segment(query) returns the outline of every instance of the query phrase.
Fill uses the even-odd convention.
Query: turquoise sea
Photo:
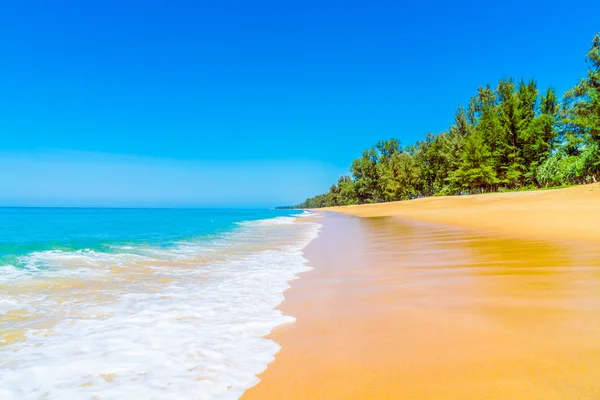
[[[241,221],[249,221],[298,214],[298,211],[260,210],[179,209],[131,209],[89,208],[0,208],[0,264],[10,264],[20,267],[27,268],[21,257],[29,253],[48,250],[74,251],[83,249],[110,252],[115,251],[116,247],[126,245],[168,247],[185,240],[202,241],[236,228]]]
[[[279,348],[277,344],[264,338],[274,326],[294,320],[274,308],[281,302],[289,281],[308,268],[302,253],[303,248],[319,234],[318,219],[308,213],[286,210],[15,208],[0,208],[0,399],[55,398],[174,398],[229,399],[239,398],[245,389],[257,383],[256,375],[265,369]]]

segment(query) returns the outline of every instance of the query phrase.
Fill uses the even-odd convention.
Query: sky
[[[396,137],[404,144],[411,144],[429,132],[437,133],[448,128],[459,104],[465,104],[481,85],[507,77],[536,79],[542,89],[552,85],[560,94],[577,82],[587,71],[584,58],[594,34],[600,31],[598,1],[395,1],[156,1],[0,1],[0,206],[189,206],[264,207],[297,203],[330,187],[359,154],[379,140]]]

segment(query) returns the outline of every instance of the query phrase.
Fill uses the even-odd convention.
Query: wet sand
[[[311,243],[305,253],[314,270],[302,274],[285,294],[286,298],[281,307],[284,312],[297,318],[295,323],[279,327],[271,335],[282,347],[275,360],[260,377],[262,382],[244,394],[243,399],[600,399],[600,242],[592,235],[585,235],[586,241],[576,240],[580,234],[600,231],[600,214],[584,227],[566,228],[560,232],[544,232],[538,227],[516,228],[514,218],[505,216],[503,228],[495,230],[491,223],[476,230],[477,211],[455,208],[443,223],[433,223],[434,216],[440,216],[434,201],[426,199],[421,215],[426,222],[394,216],[361,218],[329,213],[322,219],[324,226],[319,238]],[[513,208],[533,213],[534,205],[517,199],[532,193],[516,193],[516,197],[499,195],[507,200],[493,199],[495,195],[457,199],[470,204],[480,202],[504,211],[510,207],[505,201],[514,201]],[[472,213],[472,220],[462,218],[460,224],[449,225],[451,218]],[[544,206],[537,206],[537,215],[530,216],[523,223],[542,217]],[[567,194],[544,192],[542,196],[570,196],[575,190],[566,189]],[[556,204],[549,212],[563,207],[567,213],[568,204]],[[597,210],[597,205],[588,203],[585,210]],[[582,210],[575,210],[570,217],[576,219]],[[600,195],[600,188],[592,188],[595,196]],[[568,216],[557,216],[561,222]]]

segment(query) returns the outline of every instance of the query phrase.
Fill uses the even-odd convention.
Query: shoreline
[[[302,273],[285,292],[279,310],[295,317],[297,322],[276,327],[268,337],[283,348],[260,377],[260,383],[245,392],[241,399],[295,399],[318,398],[339,399],[390,398],[428,399],[432,398],[487,399],[521,398],[538,399],[600,398],[600,390],[596,384],[600,344],[596,344],[600,328],[600,260],[597,256],[600,229],[593,226],[600,218],[600,184],[593,185],[539,192],[523,192],[426,199],[392,203],[325,209],[319,222],[323,225],[320,235],[305,248],[304,255],[313,269]],[[537,221],[543,226],[531,226]]]
[[[143,393],[143,398],[177,398],[208,394],[212,397],[240,397],[245,390],[258,382],[256,374],[264,370],[280,348],[277,344],[264,338],[274,327],[294,320],[276,310],[290,282],[307,269],[302,251],[318,234],[319,225],[311,223],[296,223],[297,218],[268,211],[212,212],[210,225],[192,219],[203,211],[185,211],[178,229],[212,230],[213,234],[175,242],[167,229],[158,229],[151,244],[137,239],[135,228],[121,235],[132,238],[132,242],[120,241],[104,248],[105,235],[95,241],[96,247],[91,249],[54,249],[41,240],[53,235],[42,236],[35,242],[39,249],[33,248],[14,264],[0,265],[5,273],[0,282],[0,320],[0,398],[59,397],[89,398],[100,392],[111,398],[122,398],[131,393]],[[47,214],[67,227],[77,237],[98,237],[98,231],[82,229],[82,221],[91,226],[97,215],[106,218],[106,212],[72,211],[70,219],[51,209]],[[148,223],[160,222],[166,211],[151,211],[153,216],[135,210],[127,212],[130,221],[144,231]],[[117,221],[99,232],[117,230],[123,215],[119,211]],[[30,219],[29,213],[18,213],[15,222]],[[214,220],[229,228],[213,227]],[[35,228],[46,226],[35,221]],[[176,343],[165,345],[176,336]]]
[[[527,238],[594,241],[600,241],[600,229],[596,221],[600,220],[600,183],[595,183],[559,189],[498,193],[490,193],[473,195],[432,197],[396,202],[368,204],[326,208],[322,210],[362,217],[383,217],[394,216],[419,221],[438,223]]]

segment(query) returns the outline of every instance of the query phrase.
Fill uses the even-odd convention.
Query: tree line
[[[300,208],[311,208],[403,200],[426,196],[467,194],[552,187],[595,182],[600,178],[600,34],[596,34],[586,58],[589,68],[586,76],[559,100],[554,89],[550,88],[541,93],[535,80],[515,82],[512,78],[500,80],[495,88],[488,84],[479,88],[466,107],[460,106],[449,129],[437,135],[430,133],[413,145],[403,146],[396,138],[380,141],[352,162],[349,175],[340,177],[328,192],[308,199],[295,207]]]

